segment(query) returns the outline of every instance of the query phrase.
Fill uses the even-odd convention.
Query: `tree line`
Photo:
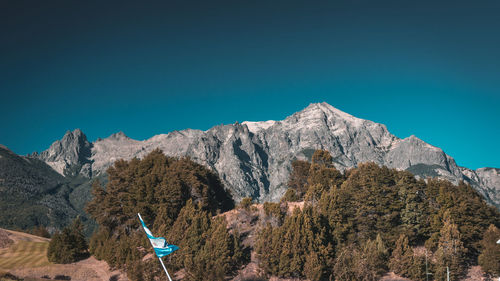
[[[316,280],[377,280],[388,271],[416,280],[445,280],[447,266],[451,273],[451,280],[459,280],[469,266],[478,264],[489,274],[500,274],[500,248],[495,244],[500,235],[499,211],[487,204],[472,187],[462,182],[457,185],[438,179],[417,180],[411,173],[365,163],[342,173],[336,169],[329,151],[319,150],[313,154],[312,161],[294,161],[288,184],[289,188],[279,203],[264,203],[265,219],[260,218],[262,226],[259,231],[254,246],[260,267],[267,276]],[[234,202],[215,173],[187,158],[166,157],[160,150],[155,150],[142,159],[120,160],[107,170],[109,182],[103,187],[97,180],[93,185],[93,198],[88,204],[86,210],[99,226],[89,241],[89,252],[98,258],[107,261],[110,267],[124,269],[131,280],[154,280],[164,274],[137,219],[137,212],[141,213],[146,223],[156,235],[165,237],[169,243],[179,246],[180,250],[165,258],[170,267],[185,280],[227,280],[249,261],[249,254],[241,245],[242,238],[236,229],[229,229],[225,219],[217,214],[234,209]],[[49,248],[49,260],[66,262],[85,254],[86,247],[81,240],[81,222],[76,221],[72,226],[55,235]],[[286,204],[293,201],[304,201],[304,207],[288,214]],[[239,206],[251,212],[251,199],[244,199]],[[62,257],[56,255],[61,252],[71,253]],[[66,251],[72,244],[76,250]]]
[[[488,205],[472,187],[462,182],[456,186],[447,181],[434,179],[418,180],[409,172],[381,167],[373,163],[365,163],[341,173],[333,166],[333,160],[328,151],[318,150],[313,154],[312,161],[295,161],[292,165],[292,170],[288,184],[290,188],[282,199],[282,204],[292,201],[306,201],[303,210],[296,210],[278,225],[268,225],[263,228],[256,243],[256,248],[262,269],[269,275],[293,278],[306,278],[310,280],[378,280],[382,274],[389,270],[413,280],[426,280],[426,276],[436,280],[446,280],[446,266],[451,271],[450,280],[457,280],[464,276],[468,267],[479,263],[485,271],[491,274],[500,274],[498,259],[500,248],[492,242],[498,233],[500,215],[496,209]]]

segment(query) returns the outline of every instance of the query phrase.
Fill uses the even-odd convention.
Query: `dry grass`
[[[37,267],[46,265],[50,264],[47,257],[48,242],[19,241],[18,240],[15,244],[8,248],[2,249],[0,251],[0,269],[6,270],[10,270],[18,268],[29,267]]]
[[[21,276],[27,280],[30,278],[40,278],[45,275],[53,279],[57,275],[63,275],[71,277],[71,281],[107,281],[111,279],[123,281],[128,280],[125,274],[119,271],[112,271],[109,267],[106,262],[97,260],[93,257],[75,263],[67,264],[53,264],[46,266],[12,270],[11,273],[17,276]]]
[[[0,272],[9,273],[22,278],[26,281],[45,281],[41,277],[46,276],[53,278],[57,275],[63,275],[71,277],[71,281],[107,281],[111,279],[118,280],[127,280],[123,272],[111,270],[106,262],[97,260],[93,257],[71,264],[53,264],[48,261],[47,256],[47,251],[50,239],[36,236],[20,232],[5,230],[9,235],[8,237],[15,242],[7,248],[0,249]],[[4,278],[0,274],[0,281]],[[9,281],[16,279],[5,279]]]

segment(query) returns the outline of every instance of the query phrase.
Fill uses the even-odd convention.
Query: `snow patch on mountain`
[[[103,173],[118,159],[142,158],[154,149],[161,149],[166,155],[180,157],[186,156],[214,170],[232,193],[236,200],[249,196],[259,201],[277,201],[287,189],[286,183],[291,169],[291,162],[297,159],[310,159],[315,149],[329,150],[333,158],[335,167],[342,171],[364,162],[372,162],[401,170],[409,170],[420,178],[435,177],[447,179],[456,183],[462,180],[469,182],[491,203],[500,206],[500,182],[498,169],[485,168],[474,171],[458,166],[453,158],[449,156],[440,148],[433,146],[414,136],[401,139],[391,134],[385,125],[358,118],[341,111],[326,103],[315,103],[281,121],[246,122],[217,126],[205,131],[188,129],[154,136],[149,139],[140,141],[131,139],[121,132],[104,139],[99,139],[93,143],[88,143],[85,136],[78,130],[66,133],[62,140],[54,142],[48,150],[32,156],[43,160],[60,173],[67,176],[80,174],[93,177]]]
[[[272,126],[277,122],[273,120],[269,120],[267,121],[256,122],[248,121],[242,122],[242,124],[247,126],[249,131],[255,134],[262,130],[265,130]]]

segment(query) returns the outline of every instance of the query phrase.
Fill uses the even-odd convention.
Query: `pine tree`
[[[325,150],[316,150],[312,157],[312,162],[310,166],[308,179],[307,180],[308,184],[307,185],[308,187],[305,198],[308,201],[315,203],[321,198],[322,193],[338,186],[343,182],[344,178],[342,174],[334,167],[333,163],[333,159],[329,152]]]
[[[435,270],[435,276],[436,280],[446,280],[447,271],[447,267],[449,267],[450,275],[450,280],[458,280],[465,274],[465,270],[467,267],[465,263],[465,255],[466,251],[461,240],[460,233],[456,224],[454,224],[448,212],[444,219],[443,226],[440,232],[440,237],[437,250],[435,254],[436,258]]]
[[[478,258],[478,262],[482,269],[488,274],[496,276],[500,276],[500,246],[496,243],[500,238],[500,229],[493,225],[490,225],[486,232],[484,233],[483,238],[480,242],[481,248],[481,253]]]
[[[84,235],[84,226],[79,216],[73,222],[71,226],[71,234],[73,238],[74,242],[74,247],[78,253],[80,255],[85,256],[88,252],[88,245]]]
[[[312,251],[306,256],[304,267],[304,274],[306,278],[312,281],[316,281],[323,280],[324,270],[325,270],[324,265],[320,259],[320,258],[316,252]]]
[[[307,191],[307,180],[309,176],[310,164],[309,162],[300,160],[296,160],[292,162],[292,170],[289,177],[288,184],[287,184],[289,188],[295,190],[297,195],[300,200],[304,195]]]
[[[400,215],[403,228],[403,230],[408,237],[410,242],[423,242],[429,234],[430,223],[429,218],[428,204],[425,200],[425,182],[416,180],[413,175],[408,172],[402,172],[397,174],[397,183],[399,190],[398,195],[400,199],[404,204],[403,208]]]
[[[401,276],[410,277],[409,270],[413,263],[413,251],[409,245],[408,238],[405,234],[401,234],[399,238],[396,242],[395,248],[392,253],[392,255],[389,262],[389,266],[390,270]]]
[[[330,270],[333,263],[333,248],[328,233],[326,220],[322,219],[316,211],[309,206],[305,206],[303,210],[295,209],[292,215],[285,218],[283,225],[274,228],[270,224],[261,230],[256,243],[256,247],[257,253],[261,262],[261,267],[266,273],[283,277],[302,278],[306,275],[313,279],[322,280],[331,274]]]
[[[155,150],[140,160],[135,158],[129,161],[119,160],[107,170],[108,182],[105,188],[97,181],[93,183],[93,199],[88,203],[86,210],[97,223],[99,227],[92,237],[90,243],[90,250],[97,258],[106,260],[113,267],[125,269],[131,269],[129,278],[133,279],[132,275],[139,276],[134,270],[143,270],[144,280],[148,280],[162,273],[150,267],[137,266],[146,253],[137,249],[151,249],[137,218],[137,213],[141,213],[147,225],[151,227],[153,233],[177,239],[183,235],[187,235],[193,243],[181,248],[174,256],[179,256],[183,259],[169,257],[173,262],[175,268],[194,266],[206,237],[206,232],[210,227],[210,217],[220,212],[233,208],[234,204],[218,177],[211,171],[187,158],[174,158],[165,156],[160,150]],[[183,215],[179,214],[186,205],[190,205]],[[176,223],[179,217],[183,217],[182,222]],[[167,239],[168,243],[173,243],[171,239]],[[180,232],[174,234],[171,230]],[[233,238],[229,243],[234,244]]]
[[[49,261],[51,262],[64,264],[74,262],[87,256],[88,251],[87,249],[88,247],[83,234],[83,225],[78,217],[74,221],[72,225],[63,229],[62,232],[55,233],[49,244],[47,255]]]
[[[368,264],[370,271],[374,272],[376,276],[380,276],[387,271],[388,251],[382,239],[380,234],[377,234],[376,240],[368,240],[365,245],[363,251],[363,257]]]
[[[299,196],[298,196],[296,191],[294,190],[296,189],[288,189],[280,200],[280,202],[295,202],[300,200]]]
[[[359,280],[355,269],[357,261],[356,258],[358,250],[356,249],[354,245],[349,245],[342,248],[339,252],[335,261],[334,270],[335,280],[355,281]]]
[[[184,268],[186,271],[186,280],[224,280],[244,259],[238,237],[228,232],[226,222],[223,216],[212,219],[207,211],[202,210],[201,206],[195,206],[190,199],[181,211],[178,218],[172,227],[167,239],[180,247],[175,256],[172,256],[170,262],[176,269]]]

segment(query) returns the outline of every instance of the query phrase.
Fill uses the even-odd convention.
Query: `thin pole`
[[[426,269],[426,281],[428,281],[428,275],[429,275],[428,271],[428,267],[427,254],[427,248],[426,250],[425,255],[425,259],[426,265],[425,263]]]
[[[160,261],[160,262],[164,269],[166,273],[169,280],[169,281],[173,281],[172,280],[162,260],[160,257],[158,257]],[[151,240],[151,238],[150,240],[148,236],[148,240],[149,240],[151,245],[153,248],[154,250],[154,246]],[[142,221],[142,218],[139,212],[138,215],[141,221]],[[144,230],[146,231],[145,228]]]
[[[447,265],[447,280],[449,281],[450,279],[449,280],[450,276],[449,268]]]
[[[173,281],[172,280],[163,262],[161,258],[159,256],[159,259],[168,277],[169,281]]]

